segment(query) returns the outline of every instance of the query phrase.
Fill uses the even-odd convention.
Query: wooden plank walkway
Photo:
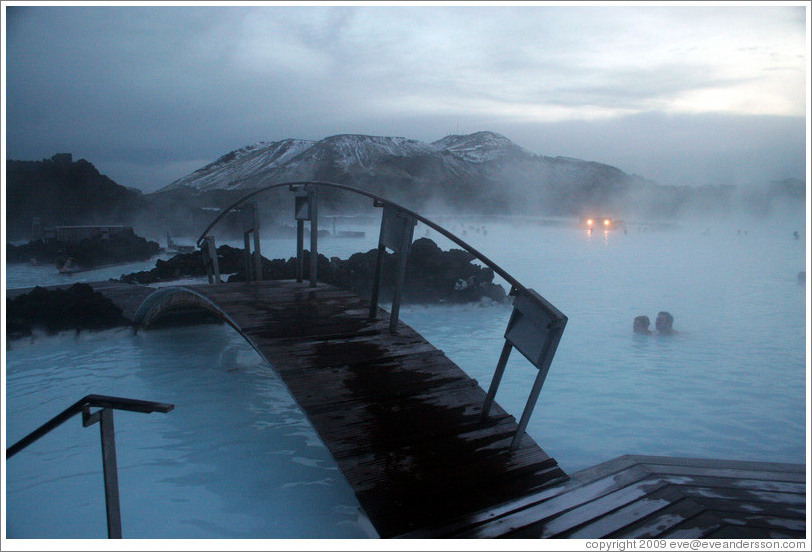
[[[566,480],[565,472],[527,435],[517,450],[508,448],[517,428],[515,419],[495,404],[487,421],[479,420],[485,393],[477,383],[419,334],[401,322],[395,335],[388,333],[389,317],[382,309],[377,321],[368,321],[369,303],[351,293],[325,284],[311,289],[307,283],[275,282],[186,286],[220,307],[280,376],[337,462],[380,537],[392,537],[485,508]]]
[[[568,538],[579,539],[612,538],[626,539],[637,538],[806,538],[806,469],[805,465],[643,456],[624,456],[574,474],[568,482],[442,525],[438,525],[403,535],[407,538]]]

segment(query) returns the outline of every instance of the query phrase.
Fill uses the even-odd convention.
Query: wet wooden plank
[[[778,474],[782,472],[798,474],[806,474],[806,469],[803,464],[799,464],[753,461],[696,458],[636,455],[631,455],[627,457],[632,461],[650,466],[659,473],[674,473],[668,470],[668,466],[679,466],[685,468],[696,468],[697,473],[702,470],[716,468],[727,470],[742,470],[774,474]]]
[[[580,481],[574,484],[570,482],[561,493],[539,503],[507,513],[487,524],[456,534],[454,538],[491,538],[502,537],[527,528],[527,532],[535,531],[536,535],[540,536],[544,530],[542,526],[546,521],[606,496],[611,495],[629,486],[644,484],[651,473],[640,467],[634,466],[619,473],[612,473],[589,482]],[[631,492],[637,497],[641,496],[641,489],[637,488]],[[562,531],[573,526],[562,526]],[[617,500],[619,495],[615,495],[613,499]]]
[[[802,518],[806,501],[804,493],[794,492],[775,492],[714,486],[700,486],[682,481],[678,481],[679,486],[687,496],[714,500],[729,501],[738,504],[747,504],[749,509],[754,512],[760,509],[766,512],[773,511],[777,508],[785,506],[789,508],[796,508],[797,515]],[[663,478],[663,481],[672,481],[667,478]]]
[[[671,483],[686,486],[720,489],[736,489],[745,490],[756,493],[772,493],[793,494],[799,496],[803,496],[805,492],[805,483],[746,478],[724,478],[695,475],[672,475],[668,474],[662,475],[658,474],[660,478]]]
[[[659,535],[658,538],[675,539],[691,539],[708,538],[710,534],[724,527],[726,524],[720,520],[717,514],[710,510],[705,509],[700,515],[688,519],[667,530]]]
[[[707,534],[707,538],[716,539],[802,539],[806,536],[805,531],[796,531],[780,528],[754,527],[750,526],[732,525],[723,525],[722,527]]]
[[[607,538],[622,539],[658,538],[665,532],[698,516],[707,511],[706,507],[697,502],[690,499],[680,499],[674,501],[666,507],[654,513],[639,520],[633,521],[622,528],[606,535]]]
[[[733,480],[739,480],[743,479],[752,480],[783,482],[805,483],[805,474],[802,472],[782,470],[772,471],[768,469],[742,469],[734,465],[728,468],[720,467],[685,466],[675,465],[669,465],[666,470],[657,470],[658,467],[646,464],[653,470],[655,470],[659,473],[666,473],[670,475],[683,475],[688,476],[699,475],[717,478],[725,478]]]
[[[646,519],[660,513],[674,502],[679,501],[682,497],[678,490],[667,486],[657,490],[646,490],[645,496],[633,501],[565,534],[556,535],[557,539],[563,537],[577,539],[589,539],[602,538],[618,531],[639,520]]]
[[[801,537],[805,528],[805,484],[796,481],[804,466],[766,463],[713,460],[623,456],[576,473],[565,484],[504,503],[496,507],[451,521],[447,526],[430,528],[434,535],[456,538],[486,537],[533,538],[706,538],[713,534],[733,535],[740,539],[755,535],[783,538]],[[419,538],[432,533],[417,531],[407,536]]]
[[[631,504],[649,500],[648,496],[658,490],[664,488],[665,484],[645,479],[590,501],[559,515],[544,523],[532,525],[522,531],[525,535],[529,529],[538,529],[537,538],[558,538],[585,524],[592,523],[610,512],[625,508]],[[592,536],[582,538],[598,538],[606,534],[594,529],[588,533]],[[666,506],[669,502],[660,499],[655,502],[657,510]],[[598,527],[609,532],[619,529],[618,524],[614,523],[608,527]]]
[[[775,527],[782,527],[794,530],[802,530],[805,526],[805,507],[792,504],[770,503],[764,503],[752,501],[746,499],[734,500],[724,500],[702,497],[690,493],[694,500],[700,500],[705,505],[729,523],[736,523],[740,525]]]
[[[517,427],[514,419],[507,415],[489,418],[487,423],[481,423],[477,414],[459,424],[431,424],[409,428],[400,433],[381,435],[376,441],[383,441],[388,448],[397,449],[409,444],[427,447],[443,447],[445,440],[453,437],[470,441],[481,439],[494,439],[501,435],[513,435]],[[377,444],[360,440],[361,435],[370,430],[369,426],[376,422],[365,419],[356,424],[350,423],[344,426],[343,430],[334,431],[335,439],[332,450],[335,457],[356,456],[373,453]],[[324,423],[320,417],[313,417],[313,425]],[[341,418],[338,423],[344,422]]]

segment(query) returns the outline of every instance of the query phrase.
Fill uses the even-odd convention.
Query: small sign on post
[[[301,221],[310,221],[312,217],[310,195],[306,194],[304,195],[295,195],[295,219]]]
[[[395,332],[399,315],[400,298],[405,280],[406,265],[415,227],[417,223],[414,217],[403,211],[385,204],[383,210],[377,257],[371,297],[370,314],[371,319],[376,318],[378,298],[383,261],[383,255],[387,247],[398,255],[398,264],[393,294],[389,329],[391,334]]]
[[[413,229],[417,222],[412,217],[393,207],[385,206],[383,211],[379,244],[384,246],[396,253],[408,250],[411,244],[413,233]]]
[[[513,303],[514,308],[505,333],[505,344],[482,409],[482,417],[487,418],[494,399],[512,348],[515,348],[537,368],[538,372],[519,423],[517,432],[511,444],[512,449],[518,448],[521,438],[524,433],[546,377],[567,322],[567,317],[532,289],[516,292]]]
[[[531,362],[535,367],[540,368],[551,362],[567,320],[566,316],[533,290],[529,289],[527,294],[518,294],[513,301],[514,310],[507,326],[505,338]]]
[[[303,264],[304,221],[310,221],[311,242],[310,253],[310,287],[316,287],[317,281],[318,239],[318,209],[316,191],[315,187],[305,186],[303,192],[297,187],[290,187],[296,192],[294,208],[294,215],[297,222],[297,282],[302,282],[304,273]]]
[[[241,208],[240,215],[242,222],[244,238],[245,256],[246,281],[250,281],[254,280],[258,281],[262,280],[262,261],[260,249],[258,209],[256,203],[247,203]],[[251,248],[251,241],[250,236],[253,232],[253,238],[254,250],[252,255]]]

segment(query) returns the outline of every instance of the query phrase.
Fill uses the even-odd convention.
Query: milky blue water
[[[808,289],[796,277],[808,264],[803,217],[758,224],[735,220],[687,223],[668,231],[631,223],[625,231],[591,233],[574,225],[548,225],[502,220],[447,219],[441,222],[565,312],[570,319],[527,432],[569,473],[627,453],[802,463],[806,462]],[[175,403],[175,410],[167,414],[115,413],[124,537],[162,538],[365,538],[352,491],[270,367],[228,326],[199,326],[140,332],[137,336],[126,330],[35,338],[9,343],[6,352],[7,443],[12,443],[85,394],[96,393]],[[84,429],[77,417],[7,462],[7,529],[9,537],[105,537],[99,437],[96,428]],[[510,305],[403,306],[400,316],[487,388],[503,342]],[[536,372],[518,353],[512,355],[496,401],[518,418]],[[632,335],[632,318],[643,313],[654,320],[659,309],[672,312],[678,334],[669,337]],[[65,282],[64,277],[42,268],[8,266],[7,288]],[[378,232],[370,227],[364,240],[322,239],[319,252],[340,258],[374,247]],[[296,251],[293,239],[262,240],[263,255],[288,258]],[[77,281],[94,281],[153,266],[149,263],[70,276]],[[437,235],[419,224],[415,237]],[[444,249],[453,244],[436,239]]]

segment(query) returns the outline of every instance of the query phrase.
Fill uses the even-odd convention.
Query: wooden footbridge
[[[299,183],[270,186],[256,193],[285,186],[296,193],[293,207],[297,223],[298,280],[269,282],[262,279],[258,216],[255,204],[244,204],[249,195],[223,211],[197,241],[204,251],[210,278],[210,285],[162,289],[147,298],[134,314],[135,325],[148,327],[153,320],[174,309],[195,306],[213,311],[239,331],[278,373],[337,462],[379,536],[392,537],[428,526],[440,519],[452,519],[566,480],[565,472],[524,432],[567,320],[556,308],[453,234],[410,210],[353,188],[327,183]],[[508,327],[504,349],[488,393],[448,358],[397,317],[414,225],[420,220],[469,251],[511,283],[515,312]],[[318,205],[316,192],[321,185],[368,195],[383,210],[376,268],[370,300],[317,281]],[[232,209],[241,209],[245,239],[245,283],[220,284],[216,247],[209,231]],[[514,347],[527,357],[539,372],[523,415],[518,422],[494,401],[509,354]],[[377,306],[385,248],[395,251],[398,264],[390,313]],[[310,221],[310,250],[309,281],[304,281],[304,224]]]
[[[364,511],[381,537],[392,537],[515,498],[531,491],[564,481],[566,475],[532,439],[525,435],[514,449],[510,446],[519,429],[515,420],[495,403],[487,417],[481,416],[486,393],[454,363],[411,328],[399,321],[393,334],[382,310],[378,319],[369,319],[369,303],[348,292],[321,283],[314,288],[292,281],[208,285],[157,291],[138,314],[138,321],[147,321],[164,309],[182,305],[213,305],[271,365],[307,416],[354,491]]]
[[[352,488],[378,536],[386,538],[546,537],[659,536],[802,536],[805,531],[805,472],[803,466],[627,457],[569,476],[524,432],[568,319],[535,291],[526,288],[486,257],[443,228],[398,205],[342,185],[310,182],[270,186],[251,194],[223,211],[198,240],[209,268],[209,284],[160,288],[110,283],[93,287],[119,304],[137,327],[147,328],[163,316],[192,307],[211,311],[236,329],[275,370],[310,421]],[[399,299],[413,228],[420,220],[473,254],[510,284],[514,310],[505,332],[505,344],[487,392],[441,352],[398,318]],[[398,253],[398,274],[390,313],[377,306],[383,256],[379,254],[371,297],[367,299],[317,281],[316,260],[318,227],[316,190],[321,186],[347,189],[371,197],[383,211],[378,253],[388,248]],[[245,207],[243,202],[257,193],[284,186],[296,193],[298,280],[264,281],[261,270],[256,206]],[[246,282],[221,284],[216,251],[210,231],[228,211],[239,208],[244,212]],[[538,373],[519,421],[494,400],[510,353],[515,347]],[[311,223],[309,281],[304,281],[303,224]]]

